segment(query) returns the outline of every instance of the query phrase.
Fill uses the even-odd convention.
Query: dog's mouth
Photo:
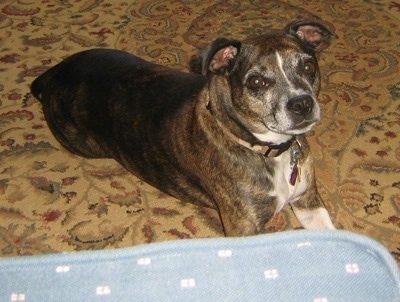
[[[260,116],[260,119],[251,126],[253,136],[263,143],[272,144],[281,144],[293,138],[293,136],[300,135],[308,132],[320,121],[320,108],[316,100],[310,95],[304,93],[291,98],[287,101],[279,102],[275,108],[272,106],[264,116]]]
[[[272,125],[265,125],[266,131],[261,133],[257,133],[253,132],[252,134],[260,141],[265,143],[276,144],[280,144],[286,142],[296,135],[300,135],[309,132],[316,124],[320,120],[317,118],[310,119],[304,119],[300,122],[294,124],[289,127],[281,127],[279,123],[275,123]]]
[[[295,134],[300,134],[305,133],[311,130],[311,128],[315,126],[319,121],[319,119],[315,118],[312,118],[308,119],[304,119],[300,122],[298,122],[292,127],[287,131],[287,133],[291,133],[296,132]]]
[[[320,110],[318,105],[314,101],[311,97],[303,97],[301,98],[295,98],[289,101],[286,106],[273,115],[273,121],[265,122],[265,126],[268,130],[280,133],[285,134],[297,135],[305,133],[309,131],[319,122],[320,118]]]
[[[319,112],[314,112],[307,115],[302,116],[293,114],[289,112],[285,112],[283,113],[277,114],[273,116],[273,122],[271,123],[266,122],[265,126],[268,130],[280,133],[284,133],[291,134],[294,132],[297,134],[304,133],[308,131],[319,122],[320,118],[319,116]]]

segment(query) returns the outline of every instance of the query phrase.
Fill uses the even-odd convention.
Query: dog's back
[[[126,52],[108,49],[93,49],[72,55],[34,80],[31,86],[32,93],[43,105],[43,110],[50,129],[58,140],[72,153],[91,158],[117,157],[119,152],[110,146],[119,146],[128,140],[130,145],[127,149],[135,147],[131,152],[141,149],[144,141],[141,137],[151,135],[155,135],[154,130],[162,127],[163,121],[171,113],[184,106],[186,102],[193,102],[194,97],[205,84],[205,77],[198,75],[191,75],[145,61]],[[142,132],[132,133],[138,128],[133,125],[143,124]],[[145,128],[152,129],[152,133],[146,133]],[[164,94],[166,98],[159,98],[160,94]],[[149,113],[143,116],[143,112]]]

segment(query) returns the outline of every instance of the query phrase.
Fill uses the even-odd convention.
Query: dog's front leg
[[[306,229],[335,229],[327,210],[324,206],[321,198],[314,185],[314,186],[307,191],[301,198],[300,200],[296,202],[291,204],[293,210],[297,218],[302,225]]]
[[[274,215],[276,204],[273,200],[268,200],[264,203],[252,203],[248,201],[231,201],[219,205],[219,213],[223,226],[225,235],[233,237],[244,236],[250,236],[259,234],[265,232],[264,228],[267,221],[269,221]]]

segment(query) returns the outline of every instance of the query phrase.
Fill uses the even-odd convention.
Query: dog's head
[[[320,85],[320,77],[316,54],[327,47],[330,39],[334,36],[326,26],[314,21],[299,20],[290,24],[283,31],[277,31],[254,37],[241,42],[234,40],[218,39],[205,49],[191,64],[192,70],[201,67],[201,73],[210,76],[210,92],[219,95],[215,105],[211,99],[210,107],[218,113],[227,115],[245,128],[260,141],[275,144],[286,141],[289,137],[307,132],[320,120],[320,110],[317,99]]]

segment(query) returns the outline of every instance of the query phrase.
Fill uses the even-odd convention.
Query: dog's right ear
[[[331,40],[337,37],[327,26],[317,21],[307,20],[302,19],[293,22],[287,25],[285,29],[288,33],[298,38],[312,48],[313,50],[317,52],[321,51],[329,46]]]
[[[208,46],[198,55],[193,57],[190,61],[189,65],[192,72],[199,73],[206,75],[210,72],[217,74],[223,74],[228,71],[233,64],[236,58],[241,46],[241,42],[236,40],[232,40],[223,38],[219,38],[212,43]]]

